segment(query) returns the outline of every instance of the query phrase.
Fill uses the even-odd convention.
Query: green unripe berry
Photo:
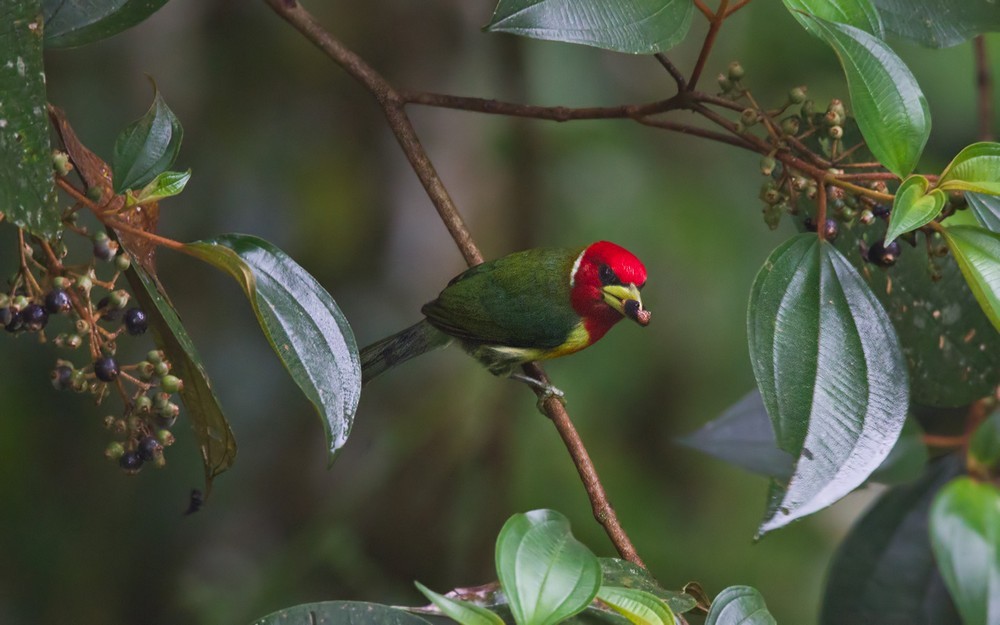
[[[790,89],[788,96],[788,101],[792,104],[801,104],[806,101],[807,94],[806,96],[807,88],[804,86],[798,86]]]
[[[146,360],[147,360],[153,363],[161,362],[165,357],[165,353],[161,350],[151,350],[147,353]]]
[[[123,272],[128,270],[131,265],[131,261],[130,256],[126,253],[122,252],[117,255],[114,260],[115,266],[117,270]]]
[[[801,127],[801,121],[798,117],[790,116],[783,119],[780,124],[780,128],[785,135],[794,136],[798,134]]]
[[[841,125],[843,122],[843,116],[839,114],[834,111],[828,111],[823,117],[823,124],[829,127]]]
[[[96,203],[100,203],[103,198],[103,189],[99,187],[95,186],[87,187],[86,194],[87,198]]]
[[[93,285],[92,280],[87,276],[81,276],[76,279],[75,284],[75,288],[82,292],[87,293],[92,289]]]
[[[125,454],[125,449],[122,443],[114,440],[113,442],[109,443],[105,450],[105,457],[113,461],[117,461]]]
[[[168,429],[162,429],[157,432],[157,437],[161,444],[165,447],[173,445],[175,441],[175,437]]]
[[[773,182],[768,182],[761,186],[761,190],[759,196],[767,205],[774,205],[782,200],[782,195],[780,191]]]
[[[728,69],[728,77],[733,81],[737,81],[743,78],[745,74],[744,68],[742,66],[738,61],[734,61],[729,64]]]
[[[65,290],[71,286],[71,281],[67,277],[63,276],[58,276],[52,279],[53,289]]]
[[[145,395],[138,397],[135,401],[135,410],[141,414],[147,414],[151,412],[152,407],[153,403],[151,398]]]
[[[142,361],[137,364],[136,371],[139,378],[145,381],[152,379],[155,374],[155,368],[152,362],[146,361]]]
[[[734,86],[732,81],[727,77],[720,73],[717,77],[717,81],[720,88],[725,95],[731,92]]]
[[[171,393],[171,394],[179,392],[183,389],[183,380],[173,375],[166,375],[161,378],[160,385],[164,392]]]
[[[762,175],[766,176],[770,176],[773,172],[777,164],[776,159],[772,156],[763,156],[760,161],[760,170]]]
[[[844,132],[843,126],[836,125],[829,128],[828,133],[832,139],[839,140],[843,138]]]
[[[116,417],[109,415],[104,418],[103,422],[105,429],[111,429],[116,421]]]
[[[164,361],[161,361],[154,364],[154,371],[155,375],[162,377],[167,376],[170,370],[170,366],[168,362]]]
[[[867,225],[871,224],[874,220],[874,213],[869,209],[863,209],[858,218],[859,222],[863,225]]]
[[[153,404],[154,410],[159,411],[166,407],[170,402],[170,394],[163,392],[159,392],[154,396],[153,400]]]
[[[125,289],[119,289],[108,294],[108,305],[113,309],[119,310],[123,309],[128,305],[130,294]]]
[[[841,100],[837,99],[832,99],[828,107],[828,111],[836,113],[842,120],[846,115],[846,111],[844,106]]]
[[[742,111],[740,119],[744,126],[748,128],[754,126],[760,119],[758,112],[750,107]]]
[[[807,118],[811,119],[815,112],[815,101],[810,99],[806,99],[802,104],[800,111],[801,115]]]
[[[52,159],[53,169],[59,177],[64,177],[72,171],[73,167],[68,154],[60,150],[53,150],[52,155]]]
[[[11,303],[11,308],[12,308],[18,311],[24,310],[30,303],[30,301],[25,295],[19,295],[14,297]]]

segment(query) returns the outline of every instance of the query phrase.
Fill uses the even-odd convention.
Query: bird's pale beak
[[[648,325],[651,315],[650,311],[643,309],[641,298],[638,288],[633,284],[627,285],[609,285],[602,287],[603,298],[606,303],[624,316],[643,326]]]

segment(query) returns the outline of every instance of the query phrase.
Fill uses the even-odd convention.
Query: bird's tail
[[[362,370],[362,384],[365,385],[382,373],[412,358],[448,344],[452,339],[434,327],[425,319],[409,327],[362,349],[360,355]]]

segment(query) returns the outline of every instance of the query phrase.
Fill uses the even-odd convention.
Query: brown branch
[[[670,60],[665,53],[660,52],[655,54],[654,57],[668,72],[672,77],[676,83],[679,92],[685,91],[687,88],[687,84],[686,79],[682,73]]]
[[[736,12],[748,5],[752,0],[740,0],[726,11],[726,16],[727,18]]]
[[[378,73],[321,27],[310,14],[293,0],[265,0],[271,8],[373,93],[382,107],[389,125],[438,212],[469,265],[480,264],[483,259],[460,215],[422,146],[405,112],[406,99]],[[558,400],[551,399],[544,404],[546,414],[551,418],[567,447],[587,490],[595,516],[605,529],[622,558],[644,567],[608,500],[595,468],[567,413]],[[547,380],[544,371],[534,363],[525,366],[525,370],[536,379]]]
[[[398,96],[404,104],[415,104],[483,113],[538,119],[561,122],[592,119],[621,119],[642,117],[681,108],[681,103],[674,98],[641,104],[631,104],[606,107],[584,107],[578,108],[559,106],[550,107],[515,103],[481,98],[401,90]]]
[[[728,6],[728,0],[721,0],[718,8],[715,13],[708,16],[710,20],[709,30],[705,38],[694,69],[692,72],[688,85],[688,90],[693,90],[696,86],[699,79],[703,71],[709,55],[722,24],[726,17],[726,13]]]
[[[977,109],[979,121],[979,138],[983,141],[992,141],[994,137],[993,126],[993,91],[992,76],[984,36],[980,35],[974,38],[974,51],[976,71],[977,99]]]
[[[706,6],[702,0],[693,0],[696,7],[708,20],[712,20],[714,17],[714,13]]]

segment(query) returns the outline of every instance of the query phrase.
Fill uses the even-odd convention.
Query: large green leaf
[[[950,625],[958,622],[958,616],[934,562],[928,531],[928,512],[933,498],[942,486],[961,472],[961,457],[953,455],[932,463],[919,481],[895,487],[883,495],[852,528],[837,550],[828,574],[821,613],[821,625],[840,625],[846,623],[862,623]]]
[[[938,188],[944,191],[968,191],[996,195],[1000,195],[1000,143],[988,142],[979,142],[968,146],[959,152],[942,173],[938,182]]]
[[[930,193],[927,192],[930,183],[926,177],[918,175],[912,175],[905,179],[896,192],[889,223],[885,237],[886,245],[901,235],[925,225],[936,218],[941,212],[947,202],[947,195],[940,189],[936,189]]]
[[[298,605],[277,611],[254,621],[252,625],[430,625],[429,621],[394,607],[372,603],[345,601],[328,601]]]
[[[870,0],[783,0],[786,7],[797,21],[809,32],[815,36],[822,38],[822,33],[814,23],[807,15],[818,17],[831,22],[850,25],[863,30],[881,39],[885,37],[881,19]]]
[[[980,224],[985,228],[993,232],[1000,233],[1000,197],[996,196],[969,192],[966,192],[965,195],[969,208],[973,213]]]
[[[74,47],[101,40],[123,31],[144,20],[164,5],[168,0],[88,0],[84,2],[61,0],[45,0],[42,2],[45,18],[45,46],[50,47]]]
[[[767,608],[764,599],[756,589],[748,586],[732,586],[725,589],[715,598],[705,621],[705,625],[776,625],[776,621]]]
[[[498,535],[495,556],[497,573],[517,625],[554,625],[585,609],[595,597],[602,582],[601,567],[595,555],[572,536],[568,519],[560,513],[550,510],[537,510],[512,516],[505,524]]]
[[[51,238],[61,230],[61,215],[56,203],[46,107],[45,79],[42,54],[42,22],[38,0],[9,0],[0,4],[0,95],[0,166],[0,212],[16,225],[43,238]]]
[[[668,590],[661,587],[648,571],[631,562],[615,558],[599,558],[603,579],[605,585],[622,587],[645,591],[650,593],[665,601],[672,611],[676,614],[687,612],[695,608],[697,604],[695,598],[682,592]]]
[[[984,479],[995,477],[1000,469],[1000,411],[993,411],[976,429],[970,440],[968,448],[967,461],[970,472],[975,472]]]
[[[749,348],[755,376],[773,425],[779,447],[796,458],[795,470],[787,486],[779,485],[782,492],[759,529],[762,534],[828,506],[864,482],[890,452],[902,428],[909,403],[908,379],[902,353],[889,317],[867,285],[835,247],[806,232],[791,239],[774,251],[754,281],[748,311]]]
[[[600,0],[499,0],[491,20],[485,29],[494,32],[505,32],[538,39],[583,44],[620,52],[639,54],[652,54],[670,49],[684,38],[691,24],[694,6],[690,0],[622,0],[615,2]]]
[[[833,48],[839,58],[847,79],[853,113],[870,150],[886,168],[903,178],[914,169],[929,136],[931,124],[928,104],[912,73],[893,51],[880,39],[858,28],[811,17],[813,23],[823,39]]]
[[[597,598],[625,617],[635,625],[675,625],[675,618],[668,605],[661,599],[652,593],[631,588],[603,585],[598,592]]]
[[[1000,331],[1000,235],[975,226],[951,226],[943,229],[944,236],[952,253],[955,257],[967,283],[984,311],[998,331]]]
[[[930,47],[947,47],[961,43],[979,34],[1000,30],[1000,13],[994,0],[873,0],[888,30],[892,33]]]
[[[128,189],[138,189],[144,187],[162,173],[166,172],[173,163],[180,149],[183,133],[181,124],[162,98],[154,84],[154,100],[144,116],[127,126],[117,137],[111,165],[113,170],[114,192],[119,195]]]
[[[304,269],[282,251],[266,241],[249,235],[230,234],[188,244],[185,251],[227,272],[240,284],[250,301],[262,329],[272,347],[296,383],[316,408],[324,424],[331,463],[336,453],[347,441],[360,396],[361,384],[360,360],[353,332],[346,318],[327,291]]]
[[[943,488],[932,505],[930,516],[930,531],[932,547],[941,573],[965,625],[991,625],[1000,622],[1000,492],[993,484],[977,482],[968,477],[960,477]]]
[[[144,269],[141,263],[133,262],[126,275],[136,297],[147,314],[158,346],[163,349],[172,364],[174,373],[184,381],[180,394],[187,410],[197,437],[203,460],[206,484],[206,494],[210,492],[213,479],[231,466],[235,460],[237,447],[234,435],[218,401],[193,343],[186,331],[175,309],[160,289],[158,282]]]

